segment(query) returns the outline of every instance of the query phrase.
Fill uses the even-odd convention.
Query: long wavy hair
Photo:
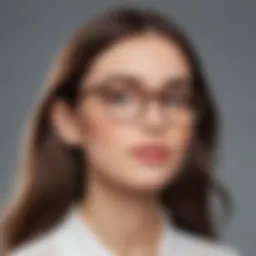
[[[86,76],[92,62],[97,58],[98,54],[120,40],[128,37],[140,35],[147,32],[153,32],[163,35],[168,39],[177,44],[186,57],[192,71],[194,90],[201,103],[200,107],[203,113],[197,126],[190,159],[183,168],[179,175],[161,192],[161,202],[168,215],[176,227],[212,239],[218,238],[214,223],[214,218],[211,207],[211,197],[214,192],[225,206],[228,206],[229,199],[216,180],[213,168],[215,161],[218,131],[217,113],[212,94],[202,72],[202,68],[191,42],[180,28],[171,20],[153,10],[128,7],[120,7],[115,9],[109,10],[77,29],[71,39],[57,57],[50,71],[45,83],[43,96],[37,106],[26,130],[26,148],[22,143],[22,149],[25,153],[20,162],[21,175],[18,180],[17,190],[11,203],[7,208],[2,223],[4,242],[7,248],[12,249],[44,233],[57,224],[63,217],[72,204],[82,200],[86,191],[87,177],[83,159],[84,155],[81,149],[65,145],[56,135],[50,120],[50,112],[54,103],[59,99],[64,100],[71,108],[75,108],[78,101],[78,93],[82,77]]]

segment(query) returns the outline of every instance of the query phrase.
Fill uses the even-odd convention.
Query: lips
[[[146,163],[150,163],[151,164],[156,163],[160,163],[165,161],[168,157],[168,148],[164,146],[153,144],[149,144],[151,145],[144,145],[136,147],[132,150],[132,152],[133,156],[142,161]]]

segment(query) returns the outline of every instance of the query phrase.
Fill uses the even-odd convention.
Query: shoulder
[[[58,249],[54,243],[53,234],[50,233],[50,234],[43,236],[24,244],[11,252],[10,252],[9,256],[32,256],[36,255],[41,256],[59,256]]]
[[[57,256],[61,255],[60,250],[60,248],[57,242],[57,239],[61,230],[63,229],[65,222],[61,222],[55,226],[45,233],[36,237],[36,238],[32,239],[11,251],[8,256],[35,256],[33,255],[42,256]]]
[[[226,244],[218,242],[214,242],[193,234],[185,232],[181,230],[176,230],[176,235],[177,243],[179,244],[180,250],[185,250],[190,253],[188,254],[191,256],[195,255],[196,256],[204,255],[205,256],[242,256],[236,249]]]
[[[72,208],[71,210],[67,212],[59,222],[59,223],[52,227],[50,230],[34,239],[33,239],[28,242],[23,244],[17,248],[14,249],[8,256],[63,256],[69,256],[73,255],[74,249],[80,256],[82,252],[87,252],[87,246],[90,241],[86,235],[81,237],[81,233],[83,233],[82,224],[78,221],[75,212]]]

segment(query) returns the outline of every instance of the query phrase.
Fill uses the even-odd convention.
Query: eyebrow
[[[142,79],[137,76],[128,74],[121,73],[115,74],[107,76],[106,78],[101,81],[94,83],[101,86],[113,82],[122,81],[127,82],[131,85],[137,88],[144,88],[143,84],[145,84]],[[191,77],[187,75],[176,75],[178,76],[168,78],[163,84],[162,82],[163,86],[162,85],[161,90],[169,88],[182,89],[187,89],[191,90],[192,84],[193,82]],[[191,87],[189,88],[186,87]]]

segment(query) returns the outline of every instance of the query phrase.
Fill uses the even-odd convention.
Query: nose
[[[144,112],[142,118],[143,127],[147,129],[158,131],[163,130],[163,129],[165,126],[165,119],[163,113],[162,107],[160,105],[157,101],[152,101],[145,106]]]

